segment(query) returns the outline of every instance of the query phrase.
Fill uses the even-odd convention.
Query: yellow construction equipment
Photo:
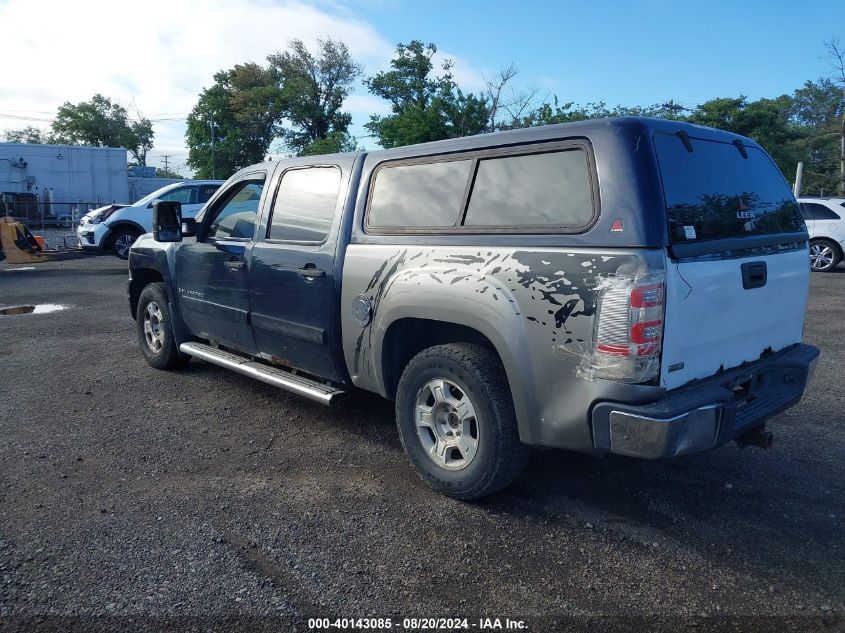
[[[25,225],[8,217],[0,217],[0,261],[4,260],[10,264],[31,264],[75,258],[85,254],[82,248],[72,249],[45,249]]]

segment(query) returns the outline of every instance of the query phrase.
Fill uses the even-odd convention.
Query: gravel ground
[[[174,374],[150,369],[139,354],[125,296],[126,264],[108,256],[14,270],[0,263],[0,305],[63,303],[66,311],[0,318],[0,630],[308,630],[308,617],[393,617],[396,630],[404,617],[466,617],[477,630],[480,617],[525,619],[529,630],[842,631],[845,611],[845,396],[840,385],[845,358],[845,270],[813,276],[805,339],[823,349],[816,375],[802,403],[774,421],[775,447],[769,451],[734,447],[660,463],[613,457],[602,460],[561,451],[536,452],[524,476],[512,488],[478,504],[458,503],[428,491],[406,463],[397,437],[391,404],[360,393],[333,411],[199,361]]]
[[[79,241],[76,235],[74,228],[59,228],[35,229],[30,227],[31,232],[35,235],[40,235],[44,237],[48,248],[57,248],[64,247],[75,248]]]

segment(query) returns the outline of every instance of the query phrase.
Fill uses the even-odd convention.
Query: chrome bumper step
[[[336,398],[345,394],[345,392],[330,385],[298,375],[286,370],[270,366],[233,353],[214,348],[208,345],[192,342],[180,344],[180,352],[209,362],[310,399],[325,405],[331,405]]]

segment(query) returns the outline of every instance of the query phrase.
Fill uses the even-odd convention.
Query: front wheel
[[[126,260],[128,259],[131,246],[138,237],[138,233],[129,229],[119,229],[112,240],[112,249],[114,253],[119,259]]]
[[[140,294],[136,314],[136,329],[142,352],[149,365],[157,369],[171,369],[183,367],[189,362],[190,356],[184,355],[179,352],[177,343],[173,335],[171,316],[164,283],[158,282],[147,285]]]
[[[435,346],[422,351],[411,360],[404,371],[397,390],[396,409],[398,430],[404,450],[418,474],[432,488],[448,496],[463,500],[473,500],[489,495],[506,487],[520,475],[527,461],[528,448],[520,442],[509,386],[499,358],[487,348],[474,344],[459,343]]]

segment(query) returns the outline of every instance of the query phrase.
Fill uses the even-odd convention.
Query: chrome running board
[[[286,370],[270,366],[233,353],[214,348],[208,345],[192,342],[180,344],[180,353],[190,355],[291,392],[328,406],[332,404],[334,400],[346,392],[324,383],[298,375]]]

